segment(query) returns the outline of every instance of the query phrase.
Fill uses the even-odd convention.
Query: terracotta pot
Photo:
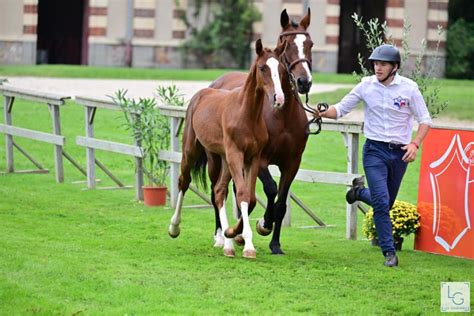
[[[161,206],[166,205],[166,194],[167,188],[164,186],[143,186],[144,198],[144,204],[147,206]]]

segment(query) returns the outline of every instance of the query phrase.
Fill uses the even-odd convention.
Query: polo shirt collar
[[[397,73],[395,75],[393,81],[388,85],[397,85],[401,83],[401,76]],[[372,75],[371,82],[372,83],[379,83],[381,84],[378,80],[376,76],[377,75]]]

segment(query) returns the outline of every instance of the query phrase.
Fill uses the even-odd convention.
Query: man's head
[[[372,65],[375,74],[378,80],[383,83],[384,82],[391,77],[395,75],[396,71],[399,69],[401,60],[399,50],[395,46],[387,44],[383,44],[375,48],[371,55],[368,58]]]

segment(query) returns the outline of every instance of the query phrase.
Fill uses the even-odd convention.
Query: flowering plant
[[[402,201],[396,200],[390,212],[390,217],[393,231],[393,235],[399,237],[408,235],[417,231],[420,226],[420,217],[417,211],[417,207],[410,203]],[[373,218],[373,209],[371,209],[365,214],[365,218],[363,224],[363,234],[369,239],[373,239],[377,237],[377,233],[375,228],[375,224]]]

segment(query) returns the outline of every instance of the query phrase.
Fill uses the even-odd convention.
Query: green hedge
[[[450,26],[447,35],[447,48],[446,73],[446,77],[451,78],[470,79],[474,79],[474,22],[466,22],[462,17]]]

